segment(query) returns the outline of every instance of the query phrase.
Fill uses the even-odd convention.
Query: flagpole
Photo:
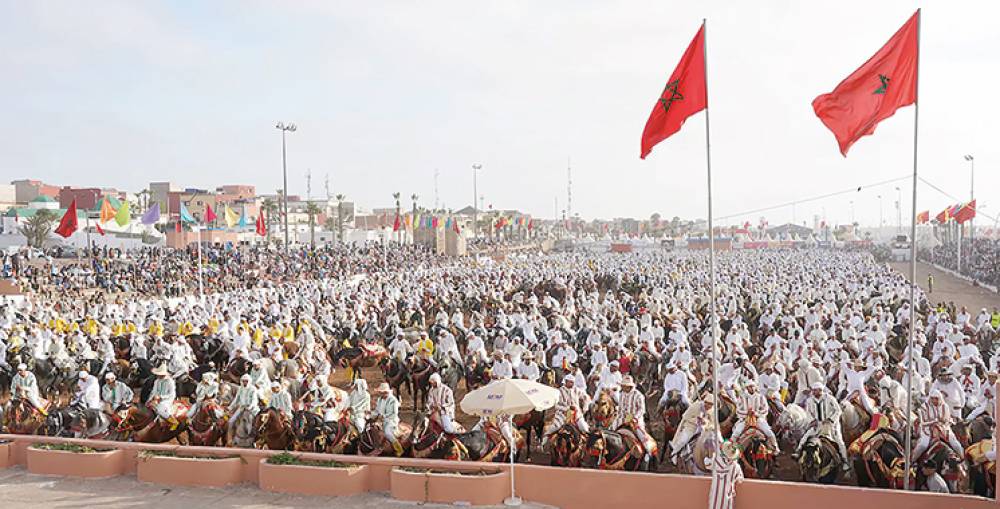
[[[911,222],[911,233],[910,300],[910,307],[909,326],[907,346],[907,401],[905,439],[905,462],[903,490],[909,490],[911,463],[913,380],[913,346],[915,330],[917,272],[916,265],[916,221],[917,199],[918,152],[919,89],[920,33],[921,9],[917,9],[917,49],[916,68],[914,84],[915,90],[914,104],[915,108],[914,122],[913,153],[912,201]]]
[[[703,19],[702,33],[703,39],[703,49],[705,96],[706,158],[708,201],[708,230],[710,263],[709,267],[710,285],[710,332],[712,340],[712,363],[713,397],[716,401],[713,405],[713,421],[716,433],[719,433],[719,421],[718,410],[719,406],[718,391],[719,386],[718,381],[717,322],[716,303],[715,253],[712,190],[711,155],[710,146],[710,124],[708,94],[708,77],[707,70],[708,66],[707,49],[707,19]]]

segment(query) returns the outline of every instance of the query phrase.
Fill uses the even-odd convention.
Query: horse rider
[[[249,374],[251,378],[251,384],[256,388],[260,401],[266,402],[269,397],[269,390],[271,382],[267,369],[264,366],[263,359],[255,359],[252,364],[252,367]]]
[[[403,448],[396,436],[396,433],[399,422],[399,401],[393,394],[391,389],[388,383],[383,382],[375,389],[378,395],[373,416],[382,420],[383,433],[386,439],[390,444],[397,457],[402,456],[403,452]]]
[[[700,432],[704,432],[714,428],[713,408],[715,403],[714,395],[707,393],[700,399],[693,402],[687,409],[682,416],[675,434],[670,444],[671,456],[671,461],[676,464],[680,454],[691,440]]]
[[[732,429],[731,440],[737,441],[745,430],[748,424],[755,427],[765,434],[774,453],[780,452],[777,439],[767,420],[769,406],[766,397],[757,391],[757,382],[747,381],[744,387],[744,392],[740,395],[736,405],[737,421]]]
[[[310,402],[310,410],[318,414],[322,413],[324,409],[331,400],[335,399],[336,395],[332,387],[328,385],[327,377],[319,376],[315,376],[310,380],[309,387],[309,393],[312,398]]]
[[[481,335],[474,333],[470,335],[466,348],[467,353],[470,355],[474,355],[477,360],[484,363],[488,358],[488,356],[485,345]]]
[[[363,378],[358,378],[353,383],[352,389],[349,395],[350,421],[359,434],[365,430],[367,418],[371,410],[371,397],[368,391],[367,381]]]
[[[787,383],[784,378],[775,370],[775,366],[773,362],[769,362],[764,366],[763,371],[758,378],[758,387],[761,393],[770,401],[774,403],[779,412],[784,412],[785,406],[781,394],[782,390],[787,389]]]
[[[918,439],[910,460],[918,460],[929,446],[932,436],[944,439],[959,457],[964,456],[964,449],[958,441],[952,429],[953,418],[951,410],[945,401],[940,391],[932,389],[928,401],[917,413],[917,421]]]
[[[608,391],[614,399],[616,403],[619,401],[619,394],[621,382],[623,378],[622,374],[619,370],[619,361],[611,361],[608,370],[601,373],[599,381],[596,385],[593,398],[596,400],[600,395],[602,391]]]
[[[256,387],[251,384],[252,379],[250,375],[244,374],[240,379],[240,384],[228,408],[231,415],[228,425],[228,430],[230,438],[233,436],[236,427],[244,413],[247,412],[253,417],[259,412],[259,397]]]
[[[509,359],[507,359],[502,351],[498,349],[493,352],[493,362],[491,372],[494,380],[513,378],[513,367]]]
[[[134,395],[133,390],[126,384],[118,380],[116,376],[112,371],[105,374],[105,383],[101,390],[101,398],[104,404],[104,411],[109,414],[113,414],[121,408],[128,405],[133,401]]]
[[[411,344],[405,338],[403,332],[397,332],[394,338],[389,344],[388,349],[393,357],[401,361],[405,361],[408,356],[413,353],[414,350]]]
[[[575,386],[575,377],[571,375],[565,375],[559,391],[559,398],[555,406],[554,413],[544,432],[546,439],[561,428],[569,418],[581,433],[586,434],[591,430],[584,417],[586,411],[590,405],[590,399],[585,390]]]
[[[218,397],[220,387],[216,379],[216,374],[213,372],[206,372],[202,374],[202,379],[196,387],[195,393],[194,402],[188,412],[189,419],[194,417],[198,412],[203,404],[206,400],[215,399]]]
[[[812,420],[811,424],[800,441],[793,456],[796,458],[807,440],[815,436],[825,436],[836,444],[842,461],[842,468],[846,471],[850,469],[846,448],[842,437],[841,422],[842,407],[839,403],[821,382],[815,382],[810,388],[810,394],[805,403],[804,408]]]
[[[84,409],[101,410],[101,404],[99,384],[96,378],[84,370],[80,370],[78,378],[77,390],[70,402],[70,406],[78,406]]]
[[[433,341],[426,332],[420,332],[421,336],[416,345],[416,357],[425,361],[431,366],[436,367],[436,363],[433,358],[435,349],[435,346]]]
[[[953,419],[962,419],[962,411],[965,406],[965,391],[960,382],[954,378],[952,371],[946,367],[941,367],[939,371],[937,380],[932,384],[931,391],[938,390],[946,405],[951,409]]]
[[[622,381],[619,407],[615,420],[609,429],[618,429],[623,426],[627,426],[635,432],[646,453],[650,454],[648,435],[645,426],[645,396],[636,387],[635,381],[631,375],[625,375]]]
[[[22,363],[17,366],[17,372],[12,379],[11,385],[12,389],[12,400],[19,400],[23,399],[27,401],[37,410],[43,415],[48,416],[47,411],[40,397],[40,393],[36,378],[33,372],[29,371],[26,364]]]
[[[663,408],[669,399],[672,392],[676,392],[685,408],[690,405],[689,394],[689,382],[688,373],[683,370],[679,370],[675,360],[671,359],[666,366],[667,373],[665,374],[663,382],[663,394],[658,403],[658,408]]]
[[[444,432],[451,434],[458,433],[453,421],[455,408],[455,403],[453,392],[450,387],[442,383],[440,373],[433,373],[429,379],[430,387],[427,396],[427,411],[432,422],[436,422]]]
[[[178,420],[173,416],[173,405],[176,398],[176,384],[165,364],[161,364],[160,366],[152,370],[152,374],[157,377],[155,380],[147,402],[147,406],[151,407],[158,417],[166,421],[170,426],[172,430],[176,429],[179,424]]]
[[[518,377],[524,379],[537,382],[541,374],[538,364],[533,362],[535,357],[534,353],[529,350],[522,355],[522,363],[517,369]]]
[[[984,385],[983,390],[979,399],[979,405],[974,409],[970,413],[966,418],[966,422],[971,423],[978,417],[981,415],[985,415],[995,420],[995,399],[994,390],[995,384]],[[990,373],[994,375],[996,373]]]
[[[859,401],[864,409],[871,415],[878,413],[874,405],[865,388],[865,384],[867,381],[876,370],[876,366],[873,365],[866,368],[864,362],[859,359],[854,361],[853,366],[845,361],[841,363],[841,370],[842,374],[841,383],[841,393],[845,394],[844,401],[850,403],[855,396]]]
[[[443,330],[438,337],[438,342],[437,349],[439,354],[444,358],[451,358],[456,364],[462,364],[461,354],[459,351],[455,336],[449,330]]]
[[[799,360],[797,374],[797,392],[794,402],[800,406],[804,405],[810,394],[810,388],[816,383],[822,384],[825,379],[825,375],[820,368],[821,360],[818,356],[804,357]]]
[[[267,405],[268,409],[274,408],[286,421],[292,418],[293,411],[292,400],[289,393],[280,382],[275,381],[271,383],[271,393]]]

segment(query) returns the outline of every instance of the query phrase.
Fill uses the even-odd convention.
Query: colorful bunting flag
[[[180,210],[179,215],[182,222],[192,223],[196,222],[194,218],[182,202],[180,205]]]
[[[228,228],[232,228],[240,221],[240,217],[226,204],[224,207],[224,219],[226,224]]]
[[[217,217],[216,213],[215,213],[210,205],[206,204],[205,221],[206,224],[213,223],[216,221]]]
[[[150,225],[154,224],[159,221],[160,217],[160,207],[158,202],[154,202],[149,208],[143,215],[141,219],[141,223],[145,225]]]
[[[129,205],[128,201],[123,201],[121,206],[118,210],[114,218],[116,223],[121,227],[127,226],[130,223],[131,217]]]
[[[100,223],[105,223],[115,218],[117,211],[111,206],[109,198],[105,196],[102,201],[100,213]]]
[[[256,223],[256,234],[262,237],[267,236],[267,229],[265,219],[264,211],[262,209],[258,215]]]

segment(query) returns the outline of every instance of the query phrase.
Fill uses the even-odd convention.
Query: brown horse
[[[289,420],[277,410],[273,408],[269,408],[257,414],[253,427],[256,432],[256,441],[255,446],[258,448],[266,448],[272,450],[290,450],[294,444],[294,438]]]
[[[741,453],[740,462],[746,477],[751,478],[766,479],[771,477],[775,464],[775,458],[774,451],[770,448],[767,436],[752,422],[748,421],[745,429],[739,438],[738,443]]]
[[[130,439],[137,442],[154,443],[164,443],[174,439],[183,444],[187,440],[181,440],[187,429],[187,413],[190,406],[186,403],[175,400],[171,414],[177,422],[176,425],[160,418],[152,409],[145,405],[135,404],[128,407],[121,413],[115,430],[126,440]]]
[[[201,403],[198,410],[191,419],[187,430],[188,440],[191,445],[204,446],[214,446],[221,440],[222,446],[226,446],[226,432],[227,418],[218,402],[213,399],[208,399]]]
[[[367,428],[360,435],[358,441],[358,454],[366,456],[394,456],[395,452],[390,444],[385,438],[380,418],[369,421]],[[397,427],[396,436],[403,450],[403,455],[411,447],[413,438],[412,433],[412,428],[408,423],[400,422]]]
[[[679,426],[682,417],[688,406],[682,400],[678,391],[671,391],[661,413],[663,425],[663,446],[662,451],[666,452],[667,446],[675,435]]]
[[[413,392],[412,383],[410,378],[409,367],[405,361],[402,361],[397,358],[385,358],[379,364],[385,380],[396,394],[402,397],[402,388],[405,387],[412,393]]]
[[[565,423],[549,438],[552,444],[552,450],[550,462],[552,466],[560,466],[577,468],[581,466],[582,462],[582,456],[584,452],[585,437],[577,427],[571,423]]]
[[[607,391],[601,391],[601,392],[592,406],[590,410],[590,418],[598,429],[609,429],[618,412],[616,403],[612,395]]]
[[[342,348],[331,356],[332,362],[339,365],[344,368],[350,368],[351,378],[352,382],[361,376],[361,369],[378,366],[381,361],[389,356],[389,352],[385,348],[380,345],[363,345],[359,347]]]
[[[46,415],[37,409],[26,399],[13,400],[4,414],[3,426],[7,433],[28,435],[37,434],[39,430],[45,423],[46,419]],[[47,408],[52,406],[43,400],[43,406]]]
[[[582,467],[605,470],[615,470],[638,471],[642,470],[655,471],[656,467],[656,454],[646,454],[645,448],[634,431],[627,427],[623,427],[616,431],[602,430],[590,431],[585,440]]]
[[[517,430],[524,430],[526,440],[527,460],[530,461],[530,456],[533,432],[536,439],[542,439],[545,425],[545,418],[544,411],[532,410],[531,412],[514,416],[513,422]]]

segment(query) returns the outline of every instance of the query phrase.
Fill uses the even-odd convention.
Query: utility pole
[[[434,175],[434,208],[436,211],[439,207],[438,179],[439,175],[439,170],[435,168]]]
[[[311,200],[311,169],[307,169],[306,175],[307,185],[307,202]]]
[[[572,221],[572,177],[570,159],[568,156],[567,161],[567,206],[566,211],[567,215]]]
[[[325,192],[327,201],[329,201],[331,197],[330,189],[329,184],[329,174],[328,172],[325,176]]]

